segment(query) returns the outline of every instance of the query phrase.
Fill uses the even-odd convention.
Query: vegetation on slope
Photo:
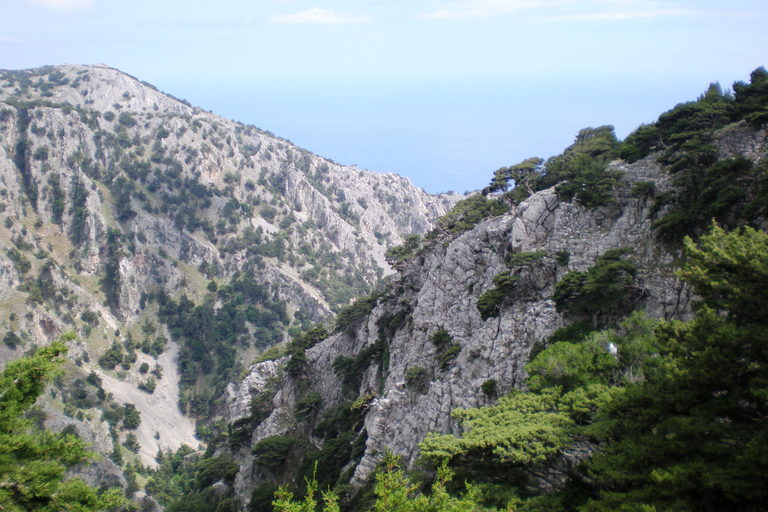
[[[464,424],[464,433],[459,437],[430,434],[420,446],[427,461],[448,460],[461,476],[482,486],[486,505],[501,505],[504,499],[522,500],[521,510],[595,510],[640,509],[641,504],[651,510],[759,510],[767,498],[766,455],[767,380],[768,370],[764,336],[768,319],[766,288],[768,284],[768,234],[747,227],[728,233],[715,225],[697,247],[689,237],[685,241],[687,261],[679,273],[703,299],[692,322],[655,322],[635,313],[615,330],[597,332],[575,341],[557,341],[538,353],[527,367],[529,392],[507,394],[493,407],[456,411],[453,416]],[[583,452],[569,468],[563,471],[563,456]]]
[[[510,507],[521,510],[600,510],[634,506],[640,502],[655,503],[658,509],[702,509],[698,494],[725,488],[724,481],[742,477],[741,460],[759,460],[762,454],[749,452],[760,442],[761,421],[740,432],[742,452],[725,461],[723,451],[713,448],[704,467],[694,456],[702,443],[718,444],[713,426],[725,417],[722,409],[710,411],[711,402],[698,408],[696,400],[713,397],[725,385],[720,381],[693,397],[692,393],[701,383],[687,382],[675,370],[686,367],[686,375],[708,376],[713,370],[697,368],[697,343],[682,346],[669,332],[699,332],[699,346],[710,346],[718,337],[704,306],[691,324],[658,322],[638,312],[647,293],[639,284],[637,264],[630,249],[612,249],[601,255],[590,269],[566,273],[557,285],[553,299],[570,324],[532,348],[527,393],[515,392],[498,398],[498,405],[454,413],[465,429],[461,437],[429,435],[421,447],[428,475],[445,459],[459,478],[473,483],[473,494],[458,499],[462,505],[435,504],[427,481],[402,480],[395,485],[400,496],[410,496],[410,503],[390,504],[392,510],[412,510],[417,500],[430,510],[495,510]],[[587,208],[611,205],[623,178],[607,164],[620,156],[625,143],[617,141],[611,127],[583,130],[569,149],[546,162],[536,158],[498,171],[486,192],[462,202],[423,238],[413,237],[387,252],[390,262],[397,265],[426,251],[432,244],[455,237],[490,216],[501,214],[531,193],[553,185],[562,200],[573,200]],[[276,510],[314,510],[313,487],[301,485],[315,459],[320,464],[320,489],[335,489],[342,497],[338,506],[349,511],[381,506],[372,481],[350,501],[347,484],[352,471],[340,469],[357,459],[347,452],[366,438],[360,424],[343,426],[324,441],[338,457],[315,456],[298,431],[257,447],[258,457],[268,455],[286,467],[301,467],[298,478],[277,496]],[[568,265],[568,252],[555,253],[520,253],[508,258],[509,269],[494,279],[495,287],[482,295],[476,305],[483,319],[498,315],[502,304],[530,296],[527,275],[543,265]],[[352,358],[338,357],[333,366],[351,399],[359,391],[361,374],[378,364],[383,380],[388,362],[387,333],[407,325],[408,311],[404,310],[376,322],[383,339]],[[377,302],[397,299],[393,289],[358,301],[339,315],[335,331],[353,337]],[[713,499],[719,508],[732,509],[754,506],[753,486],[745,484],[743,494],[733,485]],[[444,372],[461,347],[439,328],[432,337]],[[268,510],[278,487],[272,477],[253,492],[250,508],[255,511]],[[680,440],[680,445],[658,450],[669,453],[653,463],[641,448],[669,442],[645,415],[668,426],[665,433]],[[743,174],[744,163],[724,161],[702,172],[720,176],[717,188]],[[297,417],[312,419],[321,406],[319,393],[304,387],[296,412]],[[414,365],[405,374],[406,388],[421,393],[428,385],[427,370]],[[755,235],[748,229],[737,235],[716,231],[703,239],[705,259],[721,253],[718,237]],[[291,376],[308,384],[306,362],[302,350],[293,352],[290,363],[298,369]],[[701,467],[711,468],[724,479],[705,489],[694,482],[705,481]],[[703,296],[701,280],[727,284],[739,278],[735,273],[724,280],[713,275],[691,282]],[[654,184],[639,183],[631,191],[633,196],[655,197]],[[495,380],[484,382],[482,391],[492,400],[498,397]],[[347,404],[334,409],[335,422],[357,410]],[[737,183],[751,197],[761,190],[748,181]],[[747,251],[753,260],[765,249],[762,241]],[[736,211],[733,226],[755,219]],[[689,266],[699,250],[688,241]],[[324,497],[329,511],[337,506],[332,494]],[[661,399],[665,394],[673,396],[677,410]],[[667,392],[664,386],[682,386],[680,394]],[[365,404],[373,395],[360,395],[354,403]],[[742,395],[727,407],[745,406]],[[305,499],[302,505],[294,502],[288,491]],[[445,490],[456,493],[458,487],[446,481]],[[387,470],[377,471],[376,482],[386,478]],[[755,369],[765,364],[757,352]],[[690,439],[686,436],[694,427],[701,430]],[[750,395],[761,396],[760,382]],[[733,306],[730,302],[719,306],[724,312]],[[693,399],[688,410],[679,405]],[[755,271],[744,269],[744,280]],[[737,349],[732,360],[744,356]],[[669,215],[673,208],[656,211]]]
[[[67,348],[63,342],[74,340],[74,335],[70,334],[31,355],[9,363],[0,375],[0,508],[14,512],[38,510],[55,511],[76,510],[85,512],[117,507],[125,501],[121,489],[114,489],[101,492],[89,487],[79,477],[62,481],[67,469],[92,459],[95,455],[89,452],[86,444],[75,433],[57,433],[37,428],[32,421],[23,415],[34,403],[57,372]]]
[[[6,214],[5,227],[16,236],[7,254],[31,308],[44,306],[88,334],[99,327],[99,314],[79,304],[62,281],[70,267],[80,274],[94,236],[86,202],[99,196],[115,222],[105,233],[99,272],[106,306],[118,311],[122,289],[119,270],[124,258],[146,247],[147,234],[131,227],[141,210],[170,220],[177,231],[203,238],[215,246],[224,265],[203,263],[188,271],[206,290],[172,298],[161,289],[147,290],[140,303],[147,316],[155,313],[181,347],[182,408],[202,418],[215,413],[217,399],[242,370],[234,351],[274,344],[290,332],[294,340],[277,353],[290,356],[283,378],[294,379],[299,396],[292,429],[253,448],[258,470],[268,472],[272,481],[256,487],[250,507],[269,506],[278,480],[294,480],[291,493],[310,494],[302,483],[318,467],[320,488],[334,487],[342,496],[367,439],[362,420],[373,393],[359,396],[362,374],[373,367],[384,380],[388,370],[388,339],[410,323],[407,307],[378,320],[379,341],[353,358],[338,357],[333,366],[344,385],[344,402],[328,409],[310,384],[306,350],[329,334],[322,328],[312,329],[306,311],[291,311],[275,290],[253,279],[269,260],[300,270],[339,314],[334,331],[352,336],[379,300],[397,302],[396,291],[377,293],[344,308],[352,298],[370,293],[375,273],[348,269],[313,222],[297,222],[281,174],[262,167],[257,179],[242,181],[247,171],[278,157],[301,171],[349,224],[359,225],[359,208],[328,187],[324,168],[311,169],[309,154],[281,145],[265,147],[244,142],[252,127],[239,126],[232,132],[197,115],[130,112],[119,106],[105,112],[48,101],[57,88],[78,86],[49,69],[37,75],[4,73],[5,87],[19,90],[0,112],[0,131],[18,131],[18,142],[10,149],[21,180],[20,213]],[[628,250],[607,251],[588,271],[567,273],[554,292],[557,306],[573,323],[533,349],[529,369],[528,392],[503,396],[496,407],[455,414],[468,430],[461,438],[429,437],[424,446],[425,457],[434,464],[447,457],[458,475],[478,483],[474,495],[434,503],[444,490],[455,490],[447,477],[430,493],[428,484],[415,487],[393,464],[379,476],[402,501],[388,503],[380,493],[375,506],[395,510],[403,504],[434,510],[508,506],[510,500],[525,509],[615,509],[643,502],[661,509],[757,509],[762,499],[745,467],[764,475],[764,368],[761,282],[766,267],[763,235],[749,230],[728,234],[716,230],[702,238],[702,250],[688,242],[684,275],[705,300],[693,323],[654,323],[634,314],[619,322],[642,302],[643,290],[636,283],[637,270]],[[386,255],[396,265],[507,210],[537,191],[554,185],[560,198],[590,208],[612,205],[623,176],[607,164],[618,157],[631,163],[654,153],[675,178],[676,190],[657,195],[652,183],[638,183],[631,193],[654,199],[654,225],[661,241],[681,245],[685,235],[701,236],[713,217],[728,230],[767,216],[768,166],[742,158],[718,159],[715,141],[738,122],[759,129],[768,119],[768,74],[761,67],[752,73],[750,83],[736,83],[732,96],[714,85],[696,101],[679,105],[619,142],[610,126],[583,129],[569,149],[545,162],[537,157],[497,171],[487,190],[462,202],[423,238],[411,237]],[[172,510],[238,510],[231,483],[237,469],[228,454],[236,455],[271,411],[275,383],[253,401],[251,416],[234,425],[205,426],[198,432],[210,441],[209,450],[196,460],[187,447],[174,454],[157,454],[161,467],[154,473],[135,463],[118,442],[116,427],[135,428],[140,420],[133,404],[118,405],[108,397],[95,373],[62,386],[66,414],[80,418],[98,404],[116,439],[112,459],[124,465],[132,487],[138,475],[151,478],[147,488]],[[45,175],[64,135],[42,121],[47,108],[57,110],[94,131],[94,154],[84,146],[67,158],[72,177],[49,175],[36,183],[32,168]],[[483,320],[495,316],[505,302],[526,295],[525,273],[553,256],[523,252],[476,303]],[[143,342],[125,332],[108,337],[100,364],[107,371],[132,369],[138,349],[157,357],[166,343],[149,321],[142,326]],[[53,223],[66,227],[70,262],[64,265],[39,243],[37,215],[49,214]],[[223,189],[206,183],[200,170],[215,146],[237,156],[238,168],[225,175]],[[438,327],[432,337],[442,372],[450,369],[462,347]],[[582,464],[554,477],[565,481],[564,487],[547,485],[556,462],[571,450],[584,454]],[[185,246],[175,259],[159,248],[156,265],[187,265],[195,258]],[[424,368],[413,366],[405,376],[408,389],[423,390],[429,382]],[[189,133],[200,134],[206,143],[198,147],[167,144]],[[11,350],[26,343],[27,333],[8,330],[3,341]],[[149,393],[162,375],[153,375],[140,385]],[[487,397],[496,397],[495,381],[482,385]],[[309,428],[322,449],[303,442]],[[275,226],[276,232],[251,226],[253,220]],[[122,446],[136,452],[136,438],[128,436]],[[228,485],[225,493],[211,486],[219,480]],[[88,82],[88,73],[78,73],[77,83]],[[295,505],[282,493],[285,510]]]
[[[719,159],[715,140],[721,129],[742,121],[756,130],[768,121],[768,73],[762,66],[751,73],[750,83],[735,82],[732,93],[723,91],[719,84],[712,84],[697,100],[680,104],[660,116],[656,122],[640,126],[623,141],[617,141],[612,127],[587,128],[579,132],[574,143],[561,154],[544,161],[534,157],[515,165],[498,169],[490,185],[483,190],[483,194],[502,193],[502,197],[512,203],[518,203],[534,192],[553,186],[562,200],[574,199],[588,209],[612,202],[612,190],[619,185],[621,173],[608,167],[609,161],[620,158],[632,163],[654,153],[659,153],[659,162],[667,167],[674,177],[675,190],[655,196],[654,215],[661,213],[654,221],[657,237],[667,244],[679,245],[684,236],[700,236],[714,217],[722,225],[732,228],[765,213],[765,201],[768,188],[768,167],[764,161],[758,165],[742,157]],[[632,192],[638,195],[653,194],[652,184],[641,184]]]

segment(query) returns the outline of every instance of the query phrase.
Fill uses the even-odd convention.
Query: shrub
[[[16,334],[12,331],[8,330],[3,338],[3,342],[10,348],[15,349],[16,346],[23,345],[23,340]]]
[[[122,444],[125,448],[134,453],[139,453],[141,446],[136,436],[132,433],[128,433],[125,442]]]
[[[305,351],[301,350],[294,353],[286,365],[286,373],[290,376],[296,378],[304,375],[308,369],[309,366]]]
[[[565,275],[561,281],[557,283],[553,297],[558,311],[578,315],[592,317],[599,323],[598,317],[604,315],[622,316],[634,309],[638,301],[648,293],[636,283],[637,267],[627,256],[634,251],[628,248],[607,250],[587,272],[573,271]]]
[[[445,350],[440,357],[440,370],[445,371],[450,368],[451,365],[461,352],[462,348],[460,344],[454,342],[447,346]]]
[[[452,338],[448,331],[442,327],[438,327],[435,331],[431,337],[431,340],[438,350],[444,349],[452,340]]]
[[[137,122],[130,112],[122,112],[118,118],[118,123],[123,126],[127,128],[131,128],[136,126]]]
[[[249,512],[273,512],[273,508],[272,503],[275,497],[275,493],[279,490],[279,486],[270,482],[266,482],[260,484],[253,489],[249,506]]]
[[[405,374],[405,382],[407,387],[419,393],[423,393],[427,390],[428,380],[426,369],[417,366],[408,368]]]
[[[46,146],[39,146],[35,151],[33,155],[33,158],[38,161],[44,161],[48,159],[49,155],[49,148]]]
[[[497,381],[494,379],[488,379],[481,385],[481,389],[485,395],[491,398],[497,396]]]
[[[98,315],[94,312],[90,310],[86,310],[81,313],[81,319],[88,324],[94,327],[99,325],[99,320]]]
[[[31,269],[32,265],[29,259],[25,255],[15,248],[10,248],[6,253],[9,258],[13,263],[17,270],[22,276],[28,272]]]
[[[612,199],[612,190],[618,183],[623,174],[618,171],[607,169],[606,163],[589,155],[582,154],[573,159],[569,165],[570,178],[556,186],[556,191],[561,200],[569,201],[575,197],[580,204],[587,208],[594,208],[608,204]]]
[[[320,393],[313,391],[298,399],[295,409],[295,416],[299,421],[303,421],[312,418],[319,412],[322,401]]]
[[[123,409],[123,421],[122,428],[128,430],[134,430],[138,428],[141,422],[140,413],[136,408],[134,404],[129,403],[125,403]]]
[[[501,306],[505,299],[511,295],[515,287],[515,283],[519,280],[519,277],[511,275],[507,272],[503,272],[494,277],[493,280],[495,287],[482,294],[478,299],[476,306],[483,321],[489,318],[498,316]]]
[[[200,490],[210,486],[215,483],[222,480],[228,485],[233,485],[236,474],[239,472],[239,465],[234,462],[229,456],[224,455],[201,460],[196,465],[197,470],[195,475],[194,488]]]
[[[649,197],[654,195],[656,187],[654,182],[646,181],[639,181],[634,184],[631,191],[631,194],[636,197]]]
[[[353,336],[357,328],[365,317],[367,317],[377,304],[380,294],[375,294],[370,296],[358,299],[352,304],[342,309],[338,314],[336,318],[336,322],[334,328],[334,332],[339,331],[347,334]]]
[[[148,393],[152,395],[157,385],[157,381],[154,377],[150,376],[146,382],[139,383],[138,387],[139,389]]]
[[[385,253],[385,257],[389,263],[393,265],[401,262],[410,257],[414,256],[416,251],[419,247],[421,239],[420,235],[416,234],[412,234],[407,236],[401,245],[388,248]]]
[[[481,194],[475,194],[466,199],[460,201],[445,215],[438,219],[438,228],[456,233],[460,233],[471,229],[478,223],[487,218],[502,215],[508,211],[509,207],[503,199],[488,199]]]
[[[256,444],[250,452],[255,456],[254,461],[257,464],[267,466],[274,470],[280,468],[285,462],[291,451],[298,442],[295,438],[281,435],[264,438]]]
[[[532,264],[542,259],[548,253],[545,251],[538,251],[536,252],[523,252],[514,254],[507,258],[506,265],[511,268],[514,268]]]
[[[374,362],[382,363],[384,358],[385,348],[383,340],[379,339],[378,341],[362,350],[353,358],[348,358],[343,356],[339,356],[334,360],[333,365],[334,372],[342,383],[342,387],[344,391],[357,390],[360,386],[363,374]]]
[[[99,358],[98,362],[101,367],[105,369],[114,369],[115,366],[122,363],[123,359],[123,349],[121,345],[114,341],[110,348]]]

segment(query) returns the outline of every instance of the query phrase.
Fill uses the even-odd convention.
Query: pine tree
[[[70,511],[85,512],[119,506],[124,500],[121,490],[115,489],[100,493],[89,487],[79,478],[62,481],[68,468],[92,459],[94,455],[88,451],[85,443],[75,436],[70,434],[63,436],[47,430],[38,430],[23,414],[37,399],[62,362],[61,356],[67,351],[64,342],[74,339],[74,334],[67,334],[49,346],[39,349],[36,354],[9,363],[0,375],[0,509],[6,511]]]
[[[664,323],[656,330],[661,354],[646,365],[646,380],[631,387],[604,410],[611,435],[602,452],[591,462],[590,471],[602,490],[599,498],[589,503],[585,510],[640,510],[641,505],[658,510],[768,510],[768,329],[768,286],[768,234],[747,228],[727,234],[715,225],[698,248],[688,238],[685,243],[688,262],[680,273],[703,299],[694,321]]]

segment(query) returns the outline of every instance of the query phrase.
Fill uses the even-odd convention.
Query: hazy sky
[[[374,171],[400,173],[431,192],[483,188],[495,169],[533,156],[550,157],[569,145],[580,128],[613,123],[620,138],[682,101],[694,100],[714,80],[726,87],[768,62],[768,4],[765,0],[271,0],[234,1],[156,0],[0,0],[0,68],[11,69],[66,63],[106,63],[206,110],[268,130],[320,155]]]

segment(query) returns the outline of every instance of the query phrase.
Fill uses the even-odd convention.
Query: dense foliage
[[[696,101],[684,103],[661,115],[655,123],[642,126],[627,137],[617,154],[631,163],[656,151],[661,151],[660,162],[667,165],[675,178],[676,191],[656,196],[655,209],[666,213],[655,222],[659,239],[669,243],[679,243],[685,235],[697,236],[704,232],[712,218],[731,228],[736,227],[750,209],[761,210],[764,203],[756,203],[755,193],[768,177],[765,165],[755,167],[751,162],[742,158],[718,159],[718,149],[714,143],[716,131],[738,121],[743,121],[756,128],[768,120],[768,73],[762,66],[751,73],[750,83],[736,82],[733,86],[734,93],[723,92],[719,84],[713,84]]]
[[[622,174],[608,167],[609,161],[621,158],[631,163],[659,151],[660,160],[674,176],[675,190],[656,196],[651,183],[638,184],[632,193],[639,196],[654,197],[653,215],[660,214],[654,223],[658,238],[668,244],[679,244],[685,235],[700,236],[714,217],[720,224],[733,228],[764,213],[768,187],[768,168],[765,163],[757,165],[742,157],[719,159],[715,140],[719,130],[741,121],[756,129],[768,120],[768,72],[761,67],[751,72],[750,83],[738,82],[733,84],[733,93],[723,91],[719,84],[712,84],[697,100],[680,104],[660,116],[656,122],[640,126],[623,141],[618,141],[611,126],[584,129],[579,132],[574,143],[561,154],[544,161],[539,158],[529,158],[518,164],[495,171],[493,180],[483,191],[484,195],[501,193],[501,198],[517,204],[534,192],[553,186],[562,200],[574,200],[588,208],[611,204]]]
[[[429,435],[420,447],[427,462],[445,459],[463,475],[482,486],[484,503],[500,505],[510,497],[523,500],[522,510],[763,510],[768,492],[766,422],[768,410],[768,354],[765,335],[768,319],[765,291],[768,283],[768,234],[748,228],[728,233],[714,225],[698,247],[688,238],[685,243],[688,259],[680,274],[702,298],[694,320],[653,323],[635,312],[616,329],[592,333],[577,341],[555,341],[537,354],[527,367],[529,392],[504,395],[495,406],[453,413],[464,425],[461,437]],[[572,470],[562,461],[571,460]]]
[[[494,288],[483,293],[478,299],[476,306],[483,320],[498,316],[503,303],[516,299],[523,298],[530,287],[528,282],[524,279],[533,270],[539,267],[539,264],[546,254],[543,250],[538,252],[520,253],[514,254],[507,259],[506,263],[510,270],[499,274],[493,277]]]
[[[531,158],[510,167],[504,167],[495,171],[493,182],[482,191],[484,195],[496,192],[503,192],[502,198],[512,203],[519,203],[533,193],[556,185],[556,190],[561,199],[569,201],[574,198],[588,209],[610,203],[614,187],[618,185],[621,173],[608,169],[608,163],[617,157],[617,151],[620,146],[612,126],[602,126],[597,128],[586,128],[580,131],[574,143],[561,154],[550,158],[545,162],[539,158]]]
[[[205,510],[224,512],[239,512],[240,505],[231,488],[239,467],[228,455],[214,456],[215,442],[202,457],[196,456],[191,448],[183,444],[175,453],[159,453],[157,459],[159,465],[150,477],[146,485],[147,492],[152,494],[168,511],[179,512],[197,512]],[[230,486],[224,491],[211,485],[220,481]]]
[[[382,469],[375,474],[376,482],[374,492],[376,497],[371,509],[377,512],[471,512],[479,509],[476,502],[477,492],[470,487],[464,497],[456,498],[448,493],[447,486],[453,479],[454,473],[444,465],[439,468],[436,479],[428,494],[418,492],[419,488],[399,467],[399,459],[388,453],[382,464]],[[308,481],[308,491],[303,501],[293,501],[293,494],[282,488],[278,490],[273,504],[275,512],[313,512],[319,509],[321,503],[323,512],[336,512],[340,510],[337,496],[331,491],[322,492],[320,504],[315,496],[318,489],[318,484],[314,477]]]
[[[570,271],[557,283],[553,297],[558,310],[576,317],[591,317],[595,326],[604,325],[607,318],[615,318],[623,316],[637,308],[639,301],[646,295],[646,291],[637,284],[637,265],[628,257],[633,251],[627,247],[622,249],[611,249],[598,257],[594,265],[585,272],[577,271]]]
[[[205,416],[210,412],[227,384],[237,378],[242,368],[236,361],[236,346],[241,345],[251,345],[253,339],[257,347],[263,348],[282,340],[282,329],[289,324],[289,320],[285,302],[268,293],[268,289],[255,281],[252,274],[236,273],[227,285],[219,287],[204,303],[196,305],[184,294],[176,301],[161,291],[152,297],[159,303],[159,319],[167,324],[173,336],[183,346],[179,361],[181,373],[180,387],[182,408],[197,416]],[[221,307],[214,307],[215,298],[222,301]]]
[[[23,416],[24,411],[29,409],[55,374],[62,361],[60,357],[67,349],[63,342],[72,340],[75,335],[65,335],[58,341],[38,350],[35,354],[9,363],[0,375],[0,509],[16,512],[37,510],[54,511],[76,510],[82,512],[116,507],[124,501],[121,491],[116,489],[99,492],[89,487],[79,478],[62,481],[65,473],[68,468],[92,459],[95,455],[88,451],[85,443],[74,434],[55,434],[48,430],[40,430],[28,419]]]

